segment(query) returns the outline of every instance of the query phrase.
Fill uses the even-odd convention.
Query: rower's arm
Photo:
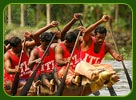
[[[33,69],[34,64],[36,64],[36,62],[38,54],[36,50],[37,49],[33,49],[31,52],[28,63],[28,67],[32,69]],[[40,62],[40,61],[39,60],[39,62]]]
[[[7,73],[12,74],[13,74],[18,71],[15,67],[14,69],[10,67],[12,66],[11,59],[8,53],[6,52],[4,55],[4,66],[7,72]]]
[[[63,58],[63,54],[64,52],[61,46],[58,44],[55,49],[55,57],[57,65],[60,66],[66,65],[68,62],[67,60]]]
[[[61,40],[63,41],[66,33],[72,26],[81,16],[81,14],[79,13],[75,13],[72,19],[66,24],[61,32]]]
[[[25,48],[27,49],[31,47],[33,47],[37,45],[37,46],[40,45],[40,41],[39,36],[40,35],[44,32],[53,27],[54,27],[58,26],[58,22],[56,21],[52,21],[51,23],[38,30],[34,33],[33,34],[29,32],[25,32],[25,38],[31,38],[34,40],[30,41],[26,41]]]
[[[106,43],[106,52],[109,52],[112,57],[116,60],[118,61],[122,61],[123,59],[122,55],[119,55],[113,48],[111,44]]]
[[[93,34],[90,34],[97,26],[104,22],[108,21],[108,20],[110,17],[106,15],[105,14],[102,18],[95,23],[89,26],[84,33],[83,38],[85,42],[87,42],[91,39],[91,35]]]
[[[41,34],[51,28],[58,26],[58,22],[56,21],[52,21],[51,23],[38,30],[33,34],[32,34],[31,38],[32,37],[37,45],[38,44],[40,43],[39,36]]]

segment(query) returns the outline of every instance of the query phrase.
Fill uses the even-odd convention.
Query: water
[[[111,61],[107,60],[109,61],[104,61],[101,63],[107,63],[112,65],[115,71],[116,71],[120,78],[120,81],[113,85],[113,87],[118,97],[119,96],[124,96],[128,95],[131,91],[129,88],[128,82],[125,74],[124,71],[123,67],[121,62],[113,61],[109,60]],[[132,80],[132,61],[124,61],[125,67],[126,67],[131,78]],[[110,94],[107,88],[106,87],[105,85],[100,91],[100,96],[110,96]],[[93,94],[89,95],[92,96],[92,95]]]

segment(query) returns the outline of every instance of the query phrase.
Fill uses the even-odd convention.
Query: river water
[[[128,95],[131,91],[129,88],[128,82],[125,74],[124,71],[123,67],[121,62],[119,62],[111,60],[107,60],[102,62],[103,63],[107,63],[112,65],[115,71],[116,71],[120,78],[120,81],[113,85],[113,87],[118,97],[119,96],[124,96]],[[126,67],[131,78],[132,80],[132,61],[124,61],[125,67]],[[100,93],[100,96],[110,96],[110,94],[107,88],[106,87],[105,85],[100,91],[99,89]],[[93,94],[89,95],[92,96],[93,96]]]

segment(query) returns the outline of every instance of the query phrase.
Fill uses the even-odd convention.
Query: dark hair
[[[52,38],[52,33],[50,32],[45,32],[40,35],[40,40],[43,42],[50,42]]]
[[[15,36],[13,37],[9,40],[10,42],[10,46],[12,47],[16,47],[21,43],[21,39],[18,37]]]
[[[75,42],[77,37],[77,35],[73,32],[72,31],[67,33],[66,32],[65,39],[66,40],[69,42]]]
[[[7,45],[11,42],[7,39],[5,41],[4,39],[4,44]]]
[[[75,35],[76,33],[77,37],[80,31],[78,29],[74,29],[73,31]],[[79,35],[82,36],[82,33]]]
[[[76,34],[78,37],[79,30],[77,29],[75,29],[73,30],[74,34]]]
[[[94,32],[96,36],[98,34],[96,33],[105,34],[106,36],[107,32],[107,31],[105,27],[104,26],[100,26],[96,28]]]
[[[58,38],[56,34],[54,39],[58,40]],[[50,32],[52,34],[52,38],[55,33],[51,32]]]

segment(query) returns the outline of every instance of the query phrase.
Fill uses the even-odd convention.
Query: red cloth
[[[25,79],[29,78],[30,74],[31,74],[31,70],[27,67],[28,63],[28,59],[29,59],[26,53],[27,52],[23,52],[22,56],[22,60],[20,66],[21,74],[20,75],[20,79]],[[14,69],[16,65],[17,66],[19,62],[19,60],[20,58],[14,54],[9,50],[7,51],[11,59],[11,64],[12,64],[11,68]],[[6,84],[6,81],[12,81],[13,82],[15,74],[8,74],[5,68],[4,69],[4,81]]]
[[[36,77],[40,75],[42,73],[48,73],[52,72],[52,71],[56,65],[55,56],[55,54],[52,48],[49,48],[49,55],[46,55],[43,60],[41,64],[41,68],[40,66],[36,75]],[[39,54],[39,57],[42,58],[42,57],[44,53],[45,52],[43,52],[37,47],[36,49]],[[37,65],[37,63],[34,67],[34,71],[35,69]]]
[[[79,63],[80,59],[80,54],[78,48],[75,48],[75,50],[70,63],[70,67],[73,69],[75,69],[76,65]],[[61,45],[60,46],[63,48],[64,52],[63,56],[64,60],[66,57],[66,59],[70,57],[71,55],[71,54],[66,48],[66,47],[63,42],[59,44]],[[57,66],[58,68],[58,70],[60,70],[62,66]]]
[[[92,42],[89,49],[85,51],[81,50],[80,55],[81,59],[91,64],[100,64],[103,58],[104,58],[105,52],[105,42],[103,42],[102,46],[99,53],[95,53],[94,50],[94,43],[95,39],[96,38],[92,37]]]

